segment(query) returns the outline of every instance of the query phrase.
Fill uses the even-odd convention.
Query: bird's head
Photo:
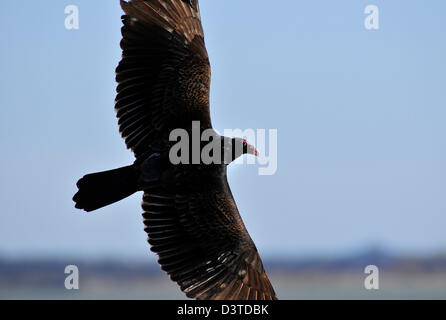
[[[228,164],[245,154],[250,154],[255,156],[259,156],[259,153],[255,147],[246,140],[241,138],[230,138],[224,137],[224,143],[223,147],[224,149],[224,153],[225,163]]]

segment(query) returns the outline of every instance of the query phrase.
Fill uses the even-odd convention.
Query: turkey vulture
[[[226,169],[228,164],[243,154],[257,155],[257,150],[243,139],[221,137],[212,129],[209,106],[210,68],[199,11],[198,0],[121,0],[121,6],[124,12],[121,47],[123,51],[121,60],[116,70],[117,92],[115,103],[120,132],[128,148],[134,152],[136,160],[131,166],[104,172],[88,174],[76,183],[79,189],[73,199],[77,208],[90,212],[125,198],[138,191],[143,191],[143,219],[151,250],[158,255],[161,267],[188,297],[199,299],[243,300],[247,299],[264,300],[277,299],[263,266],[255,245],[248,233],[240,216],[227,181]],[[220,141],[220,161],[205,164],[200,158],[198,162],[183,162],[175,164],[171,161],[170,150],[177,141],[171,141],[170,133],[179,128],[192,135],[193,123],[199,123],[198,129],[200,133],[210,129],[213,134],[210,140]],[[199,151],[205,147],[199,142]]]

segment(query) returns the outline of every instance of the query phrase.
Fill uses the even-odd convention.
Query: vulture
[[[151,250],[156,253],[161,267],[189,298],[204,300],[276,300],[276,294],[268,278],[258,252],[241,218],[227,180],[227,165],[244,154],[258,155],[257,150],[244,139],[223,137],[213,130],[210,117],[209,98],[211,71],[203,33],[198,0],[120,0],[124,13],[122,20],[122,58],[116,70],[117,92],[115,106],[120,132],[128,148],[133,151],[136,160],[132,165],[113,170],[86,175],[77,182],[78,191],[73,198],[76,208],[90,212],[121,200],[139,191],[143,191],[143,221]],[[182,161],[172,161],[172,149],[179,141],[172,138],[171,133],[177,129],[192,136],[194,128],[200,134],[211,131],[208,142],[216,142],[209,155],[213,157],[213,162],[193,158],[195,153],[182,149],[178,152]],[[204,151],[205,145],[200,139],[197,152]],[[193,149],[193,141],[185,144]]]

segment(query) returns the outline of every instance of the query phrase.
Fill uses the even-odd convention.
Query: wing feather
[[[137,158],[141,155],[156,151],[167,145],[170,132],[177,128],[190,128],[192,121],[200,121],[203,128],[211,128],[209,105],[210,66],[206,49],[197,1],[192,7],[181,0],[133,0],[120,2],[124,11],[121,46],[123,53],[122,58],[116,70],[117,92],[115,104],[120,132],[129,148],[134,152]]]
[[[170,193],[159,186],[153,189],[146,190],[143,199],[144,218],[145,230],[148,234],[148,241],[151,245],[151,250],[158,255],[161,268],[168,273],[173,281],[177,282],[181,289],[188,297],[197,299],[240,300],[276,299],[276,295],[265,272],[263,265],[256,248],[247,231],[240,217],[225,177],[219,185],[212,184],[208,185],[204,181],[202,188],[185,194]]]

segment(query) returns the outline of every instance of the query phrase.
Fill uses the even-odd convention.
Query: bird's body
[[[119,120],[120,131],[128,146],[134,153],[137,161],[131,166],[104,172],[87,175],[78,182],[79,191],[74,198],[77,208],[92,211],[120,200],[138,191],[143,191],[143,216],[145,228],[152,251],[158,254],[161,266],[189,297],[200,299],[276,299],[275,293],[266,274],[257,250],[242,221],[228,183],[226,173],[228,164],[244,153],[256,154],[256,150],[244,140],[221,137],[212,129],[209,107],[210,67],[206,49],[197,0],[133,0],[120,2],[124,11],[121,46],[123,50],[123,57],[117,69],[118,92],[115,106]],[[199,134],[209,130],[214,140],[220,142],[217,159],[222,160],[209,163],[200,159],[194,161],[192,153],[186,157],[189,161],[173,164],[170,152],[174,144],[169,137],[173,130],[180,129],[192,136],[196,123]],[[198,147],[200,154],[204,147],[201,142]]]

